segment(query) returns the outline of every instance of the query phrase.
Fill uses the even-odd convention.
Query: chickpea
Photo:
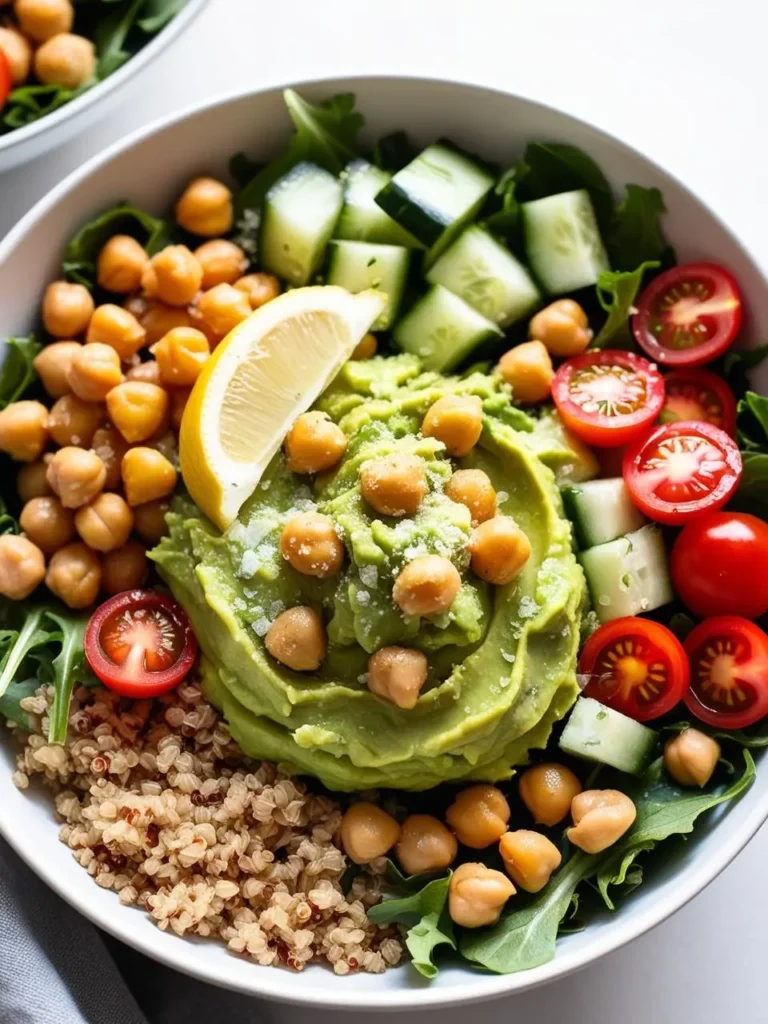
[[[516,346],[508,351],[501,359],[497,367],[499,373],[505,382],[511,385],[515,400],[527,404],[540,402],[549,398],[554,377],[554,372],[550,355],[541,341],[533,340]]]
[[[19,601],[26,599],[45,578],[45,561],[42,551],[27,538],[11,534],[0,535],[0,594],[12,600]]]
[[[177,327],[191,327],[197,325],[193,311],[167,305],[155,299],[149,299],[142,296],[134,296],[127,300],[125,307],[137,320],[145,331],[146,336],[145,341],[146,345],[151,346],[161,340],[168,332]]]
[[[193,328],[179,327],[172,330],[153,346],[152,351],[157,362],[161,382],[169,386],[191,388],[201,373],[203,366],[210,354],[210,347],[207,337],[201,332]]]
[[[498,841],[506,831],[510,816],[510,807],[502,792],[497,787],[486,784],[478,784],[460,790],[451,806],[446,810],[445,818],[461,843],[474,849],[483,849]]]
[[[114,235],[104,246],[99,253],[97,267],[97,279],[100,286],[111,293],[128,294],[140,288],[142,275],[149,261],[149,257],[141,244],[133,237],[126,235]]]
[[[494,585],[505,585],[513,581],[520,573],[531,555],[531,546],[528,538],[511,517],[498,515],[474,528],[470,537],[469,548],[471,556],[471,568],[480,578]]]
[[[394,601],[406,615],[420,616],[424,617],[439,614],[448,610],[457,596],[461,586],[461,576],[448,558],[436,555],[424,555],[414,559],[401,570],[394,583],[393,592]]]
[[[155,358],[150,360],[139,362],[132,366],[126,371],[125,378],[130,381],[140,381],[144,383],[150,383],[159,386],[161,385],[160,368]]]
[[[103,304],[94,311],[86,336],[87,343],[102,343],[115,349],[121,361],[126,362],[133,358],[146,341],[146,332],[136,318],[127,310],[113,304]]]
[[[15,461],[32,462],[39,459],[48,442],[48,411],[41,402],[25,400],[12,403],[0,412],[0,450],[11,456]]]
[[[14,11],[22,32],[31,40],[39,44],[61,33],[67,33],[71,30],[74,19],[74,9],[70,0],[14,0]]]
[[[552,841],[540,833],[528,830],[517,830],[503,835],[500,841],[499,850],[507,872],[518,887],[530,893],[536,893],[545,887],[554,871],[559,867],[562,859],[560,852]]]
[[[488,868],[484,864],[467,862],[458,866],[451,877],[449,888],[448,906],[451,919],[462,927],[473,928],[491,925],[498,920],[507,901],[516,891],[514,885],[502,872]]]
[[[142,287],[147,295],[158,298],[168,305],[186,307],[192,302],[200,289],[203,275],[203,270],[193,253],[185,245],[171,245],[166,247],[151,258],[142,275]]]
[[[388,646],[380,649],[371,656],[368,663],[368,674],[367,685],[372,692],[401,708],[410,709],[416,705],[421,689],[426,681],[428,673],[428,662],[426,657],[421,651],[395,646]]]
[[[168,527],[165,516],[170,510],[170,504],[166,501],[154,501],[139,506],[134,509],[134,529],[145,543],[151,546],[156,545],[168,532]]]
[[[48,285],[44,294],[42,308],[42,320],[46,331],[55,338],[64,339],[74,339],[86,331],[94,311],[94,303],[89,291],[82,284],[74,284],[63,281],[57,281]]]
[[[59,449],[55,454],[48,465],[47,475],[48,483],[66,508],[77,508],[90,502],[102,491],[106,478],[106,469],[101,459],[93,452],[77,447],[70,446]]]
[[[555,301],[534,316],[529,325],[529,337],[543,343],[550,355],[560,359],[574,356],[586,350],[593,336],[593,332],[589,329],[587,316],[581,306],[573,300],[568,298]]]
[[[25,504],[35,498],[47,496],[52,493],[47,481],[47,467],[43,459],[21,466],[17,476],[16,485],[19,498]]]
[[[369,332],[363,337],[354,350],[350,358],[354,360],[365,360],[375,357],[377,350],[377,340],[374,334]]]
[[[176,432],[180,431],[184,412],[191,393],[191,389],[175,388],[169,392],[171,413],[171,423]]]
[[[144,546],[135,540],[129,540],[125,545],[105,554],[102,561],[102,587],[107,594],[115,594],[140,588],[146,580],[149,570],[149,566]]]
[[[173,465],[164,455],[152,448],[146,447],[136,447],[128,450],[122,460],[121,471],[128,505],[135,506],[166,498],[175,488],[177,480],[177,473]]]
[[[204,324],[216,338],[222,339],[240,323],[251,314],[251,307],[247,296],[241,291],[228,284],[219,284],[204,292],[197,303],[197,308]]]
[[[399,839],[395,849],[398,860],[406,873],[410,875],[446,869],[453,862],[457,854],[458,846],[456,839],[443,823],[433,816],[424,814],[414,814],[407,817],[403,823]]]
[[[49,590],[71,608],[80,609],[87,607],[95,601],[101,588],[102,571],[98,556],[83,543],[75,542],[60,549],[51,558],[45,580]]]
[[[12,84],[17,85],[23,84],[29,76],[32,62],[32,48],[27,38],[20,32],[10,27],[0,27],[0,50],[4,54],[10,72]]]
[[[352,861],[358,864],[365,864],[385,855],[398,841],[401,831],[400,826],[394,818],[379,807],[372,803],[361,801],[350,806],[342,818],[340,829],[340,838],[345,852]]]
[[[321,618],[315,610],[307,606],[296,606],[283,612],[274,620],[265,637],[265,645],[269,653],[282,664],[296,671],[315,671],[324,659],[327,649],[327,641],[325,629]]]
[[[434,437],[443,443],[449,455],[456,457],[462,457],[468,454],[478,441],[482,432],[482,402],[478,396],[447,395],[439,399],[428,409],[422,424],[422,433],[426,436]]]
[[[90,503],[78,509],[74,518],[74,525],[82,540],[92,549],[101,552],[108,552],[125,545],[133,527],[133,512],[122,497],[117,494],[103,492]]]
[[[74,358],[81,350],[83,346],[79,342],[73,341],[60,341],[45,346],[35,359],[33,365],[40,378],[47,393],[53,398],[59,398],[69,393],[71,389],[67,377],[69,369]]]
[[[67,394],[55,402],[48,415],[47,424],[50,435],[56,444],[63,447],[70,446],[89,447],[98,428],[105,420],[105,410],[103,405],[85,401],[72,394]]]
[[[34,68],[36,77],[44,84],[60,86],[67,89],[75,89],[93,78],[96,67],[96,54],[94,44],[88,39],[79,35],[68,33],[62,33],[51,38],[40,46],[34,56]]]
[[[254,273],[240,278],[235,283],[235,287],[247,295],[252,309],[255,310],[276,298],[281,292],[281,285],[277,278],[265,273]]]
[[[361,491],[365,500],[377,512],[383,515],[398,517],[415,515],[428,491],[425,467],[422,459],[414,455],[402,453],[396,453],[369,460],[360,470]]]
[[[572,800],[571,813],[574,825],[566,830],[566,836],[571,843],[590,854],[597,854],[611,846],[629,830],[636,818],[636,809],[634,803],[627,795],[616,790],[588,790],[580,793]]]
[[[106,476],[104,487],[108,491],[115,491],[122,485],[121,466],[123,457],[128,450],[129,446],[118,430],[110,423],[96,430],[93,436],[92,443],[92,449],[99,457],[105,466]]]
[[[445,489],[445,494],[453,501],[463,505],[469,509],[473,525],[477,525],[494,517],[496,513],[496,492],[487,474],[479,469],[459,469],[454,472]]]
[[[548,762],[535,765],[522,773],[519,784],[519,795],[536,823],[551,827],[563,820],[569,812],[573,798],[582,791],[582,786],[577,776],[567,766]]]
[[[58,498],[50,496],[34,498],[26,503],[22,510],[19,521],[21,527],[28,539],[38,546],[44,554],[49,555],[70,542],[75,534],[74,516],[71,510],[64,507]]]
[[[346,450],[347,442],[345,434],[324,412],[310,411],[299,416],[285,438],[284,447],[287,463],[290,470],[296,473],[318,473],[330,469],[338,463]]]
[[[97,402],[103,401],[111,390],[123,381],[120,359],[114,348],[100,343],[93,343],[79,348],[72,360],[67,375],[67,379],[72,391],[84,401]]]
[[[194,255],[203,270],[202,288],[206,290],[222,283],[234,285],[243,275],[248,265],[248,259],[242,249],[234,243],[225,239],[213,239],[204,243],[194,251]]]
[[[664,748],[664,763],[667,770],[680,785],[702,787],[708,783],[720,759],[721,749],[718,742],[696,728],[688,728],[667,741]]]
[[[132,444],[146,440],[159,432],[168,419],[169,407],[169,398],[167,392],[159,386],[138,381],[129,381],[114,387],[107,396],[106,404],[110,419],[127,441]]]
[[[310,511],[293,516],[285,525],[280,536],[280,553],[298,573],[324,579],[336,574],[342,566],[344,555],[344,546],[335,528],[334,522],[330,516]]]
[[[190,182],[178,202],[175,209],[176,219],[181,227],[193,234],[205,237],[215,237],[225,235],[232,229],[234,217],[231,191],[222,183],[209,177],[200,177]]]

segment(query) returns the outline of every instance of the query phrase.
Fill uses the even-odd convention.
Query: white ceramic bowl
[[[614,915],[603,915],[584,931],[561,940],[554,961],[533,971],[498,977],[458,966],[442,970],[437,980],[428,984],[407,966],[378,976],[362,975],[339,978],[318,966],[296,975],[280,969],[260,967],[231,955],[217,942],[187,940],[159,931],[141,911],[121,906],[113,893],[98,888],[57,839],[57,829],[47,794],[21,795],[10,782],[13,754],[8,741],[0,737],[0,831],[39,876],[96,924],[149,956],[206,981],[259,996],[318,1006],[370,1009],[431,1006],[490,998],[537,985],[575,970],[635,938],[680,908],[716,876],[748,841],[768,815],[768,772],[760,771],[754,786],[739,802],[701,824],[693,841],[675,844],[668,859]],[[263,160],[280,150],[289,132],[280,89],[220,100],[139,132],[81,168],[41,201],[0,244],[0,333],[26,332],[35,325],[38,301],[45,284],[56,275],[62,247],[74,228],[100,208],[125,197],[156,212],[165,211],[193,173],[225,174],[228,157],[240,148]],[[299,87],[310,98],[321,98],[340,91],[354,91],[366,119],[367,139],[404,126],[420,144],[444,135],[503,164],[517,156],[529,139],[557,140],[582,146],[597,160],[615,185],[631,182],[661,187],[669,212],[664,225],[682,261],[713,258],[732,269],[746,295],[750,312],[744,336],[758,338],[768,335],[768,287],[750,256],[719,220],[679,182],[622,143],[566,115],[521,98],[474,86],[429,80],[394,78],[362,78],[310,83]]]
[[[179,36],[202,10],[208,0],[189,0],[185,6],[162,31],[150,39],[146,45],[117,71],[76,99],[50,114],[26,126],[0,136],[0,173],[32,160],[76,135],[105,115],[108,109],[105,100],[132,79]]]

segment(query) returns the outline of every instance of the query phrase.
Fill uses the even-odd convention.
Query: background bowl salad
[[[0,5],[0,135],[31,123],[62,106],[116,71],[153,36],[160,32],[185,4],[187,0],[1,0]]]
[[[536,966],[554,957],[557,938],[636,889],[647,867],[704,813],[744,792],[755,775],[750,749],[768,745],[768,399],[750,390],[747,376],[768,349],[737,350],[743,299],[731,274],[714,263],[679,264],[662,232],[659,190],[629,184],[617,202],[600,168],[574,146],[533,143],[507,172],[443,139],[418,152],[400,132],[367,149],[357,140],[363,122],[350,95],[314,107],[289,90],[284,96],[295,130],[276,160],[259,166],[240,153],[230,163],[234,188],[208,177],[189,182],[168,220],[120,203],[78,230],[41,302],[42,337],[10,338],[0,378],[0,448],[12,462],[0,537],[0,714],[55,744],[70,745],[89,688],[104,686],[150,729],[152,705],[190,678],[224,719],[244,758],[274,763],[286,776],[313,776],[337,816],[333,838],[351,864],[343,885],[367,894],[367,927],[381,944],[399,927],[415,969],[432,978],[437,957],[455,956],[503,974]],[[140,868],[152,850],[114,837],[101,846]],[[265,948],[221,931],[235,951],[262,955]],[[358,956],[334,955],[341,974],[361,967]],[[279,959],[298,969],[307,961],[294,950]]]

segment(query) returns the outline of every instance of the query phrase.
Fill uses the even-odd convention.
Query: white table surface
[[[398,72],[461,78],[506,88],[577,114],[637,146],[685,181],[729,223],[764,266],[768,267],[768,135],[765,129],[766,86],[765,9],[757,0],[498,0],[277,0],[209,0],[209,7],[174,49],[149,69],[105,119],[86,135],[37,163],[0,178],[0,234],[69,170],[127,132],[184,106],[231,90],[346,73]],[[721,1024],[732,1019],[748,1024],[768,1022],[764,975],[768,943],[768,827],[763,830],[728,870],[676,917],[623,950],[570,978],[510,1000],[447,1011],[399,1015],[402,1022],[464,1024],[470,1011],[473,1024],[515,1019],[576,1024]],[[338,1012],[313,1012],[262,1004],[253,1019],[276,1024],[336,1024]],[[378,1014],[364,1014],[366,1024],[392,1019]]]

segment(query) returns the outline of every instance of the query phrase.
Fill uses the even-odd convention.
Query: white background
[[[346,73],[395,72],[460,78],[503,87],[579,115],[641,149],[687,183],[727,221],[765,268],[768,264],[768,173],[766,13],[762,0],[406,0],[211,0],[207,9],[182,39],[134,83],[129,94],[117,96],[110,114],[85,137],[0,180],[0,236],[49,187],[105,145],[153,119],[227,91]],[[632,945],[571,978],[510,1000],[446,1011],[399,1015],[406,1023],[477,1024],[511,1020],[576,1024],[761,1024],[768,1021],[768,999],[765,994],[768,947],[768,830],[763,829],[737,861],[702,895],[670,921]],[[280,1024],[336,1024],[341,1015],[265,1005],[254,1007],[254,1020]],[[365,1014],[366,1024],[389,1020],[385,1015]]]

